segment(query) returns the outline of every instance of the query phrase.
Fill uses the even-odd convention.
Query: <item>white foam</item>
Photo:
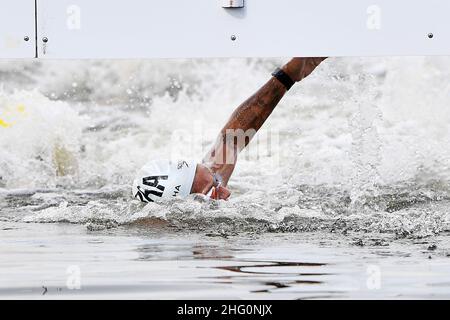
[[[101,216],[123,221],[155,215],[161,217],[169,213],[182,213],[187,216],[251,217],[277,223],[289,216],[339,217],[350,206],[343,200],[348,195],[355,211],[373,210],[383,212],[390,205],[384,197],[388,191],[402,190],[414,197],[429,195],[430,200],[447,196],[450,171],[450,110],[450,57],[393,58],[329,59],[309,78],[292,89],[279,105],[258,136],[263,147],[274,133],[278,141],[270,154],[260,153],[259,158],[240,159],[229,185],[234,193],[232,200],[212,209],[211,205],[194,205],[191,201],[129,212],[123,220],[116,211],[103,210]],[[40,65],[23,63],[18,67],[5,69],[12,83],[6,85],[0,97],[0,107],[25,105],[31,116],[6,129],[0,127],[2,154],[0,165],[1,182],[5,188],[29,188],[62,186],[68,189],[94,190],[116,186],[126,191],[137,169],[149,159],[170,155],[201,159],[218,132],[234,109],[268,79],[270,71],[284,59],[215,59],[207,60],[127,61],[43,61]],[[69,177],[58,176],[52,153],[56,145],[62,145],[76,161],[78,170]],[[72,214],[55,208],[45,212],[44,220],[53,215],[59,220]],[[35,91],[18,91],[11,94],[11,87],[26,88],[34,86],[53,100]],[[91,216],[97,205],[94,200],[83,216]],[[325,191],[317,191],[322,185]]]

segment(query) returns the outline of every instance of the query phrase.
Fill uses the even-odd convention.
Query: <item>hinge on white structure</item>
[[[243,8],[245,4],[244,5],[244,0],[221,0],[222,2],[222,7],[225,8]]]

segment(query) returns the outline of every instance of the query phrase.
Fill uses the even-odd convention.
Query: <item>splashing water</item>
[[[234,194],[229,202],[207,202],[193,196],[185,201],[143,205],[131,199],[130,185],[137,169],[150,159],[182,156],[200,160],[233,110],[267,80],[271,70],[284,60],[241,59],[132,61],[78,61],[0,62],[0,198],[1,219],[16,221],[84,223],[90,228],[110,228],[120,224],[143,223],[149,219],[161,219],[174,229],[191,229],[220,234],[232,234],[238,232],[294,232],[320,230],[393,232],[401,236],[421,237],[450,230],[448,208],[450,197],[449,179],[450,157],[450,58],[446,57],[329,59],[309,78],[288,93],[251,145],[248,153],[241,156],[229,185]]]

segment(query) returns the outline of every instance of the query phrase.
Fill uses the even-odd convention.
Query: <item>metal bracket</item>
[[[225,8],[243,8],[245,5],[244,0],[221,0],[222,2],[222,7]]]

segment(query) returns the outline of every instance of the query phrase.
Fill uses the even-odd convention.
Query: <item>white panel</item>
[[[38,0],[38,52],[40,57],[57,58],[123,58],[273,56],[360,56],[383,55],[450,55],[450,0],[245,0],[244,8],[225,9],[221,0]],[[42,38],[47,38],[48,42],[44,43]]]
[[[35,57],[36,53],[35,30],[35,0],[0,0],[0,58],[28,58]],[[24,40],[28,38],[28,42]]]

